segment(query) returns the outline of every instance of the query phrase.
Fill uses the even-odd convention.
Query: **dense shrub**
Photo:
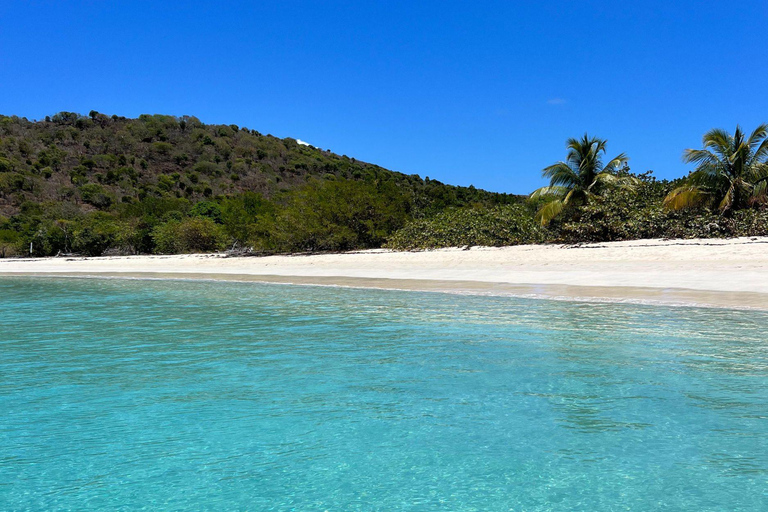
[[[491,208],[479,207],[447,210],[431,218],[413,221],[392,235],[387,242],[386,247],[401,250],[426,249],[444,247],[471,246],[499,246],[542,242],[545,238],[546,232],[534,220],[531,210],[521,205],[512,205]]]
[[[412,206],[411,198],[403,194],[392,182],[370,183],[347,180],[334,181],[315,181],[289,195],[285,206],[277,210],[274,219],[264,219],[262,226],[263,235],[255,241],[256,246],[263,249],[284,252],[319,251],[340,251],[361,248],[380,247],[388,235],[403,226],[409,218]]]
[[[195,204],[189,213],[193,216],[208,218],[218,224],[222,224],[222,212],[221,205],[212,201],[202,201]]]
[[[208,218],[198,217],[194,217],[181,220],[170,220],[155,227],[152,234],[156,252],[166,254],[205,252],[210,252],[224,249],[226,245],[226,238],[221,227]]]
[[[24,255],[23,248],[21,245],[18,234],[12,231],[4,230],[0,230],[0,258],[12,257]]]
[[[72,232],[72,251],[89,256],[100,256],[108,249],[117,245],[116,243],[119,239],[120,229],[110,216],[103,214],[97,214],[86,217]]]
[[[17,231],[10,229],[8,219],[0,216],[0,258],[15,256],[21,253],[23,249],[21,246],[21,236]]]
[[[253,244],[258,240],[263,241],[259,245],[263,247],[269,244],[269,229],[275,226],[276,205],[259,194],[248,192],[240,195],[226,199],[223,203],[221,209],[221,222],[226,233],[236,245],[243,247]]]
[[[661,205],[661,200],[651,200],[626,193],[618,193],[613,196],[580,208],[572,210],[549,226],[551,240],[569,243],[594,242],[656,238],[703,238],[749,236],[759,236],[768,234],[768,209],[745,209],[728,216],[724,216],[706,209],[699,209],[672,211],[664,209]]]

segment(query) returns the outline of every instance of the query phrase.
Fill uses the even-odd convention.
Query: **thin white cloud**
[[[567,100],[562,98],[554,98],[547,100],[547,104],[550,105],[558,106],[559,105],[563,105],[567,103]]]
[[[308,146],[312,146],[312,145],[306,142],[299,139],[296,139],[296,142],[301,145]]]

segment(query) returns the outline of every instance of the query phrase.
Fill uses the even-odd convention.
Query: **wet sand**
[[[721,240],[649,240],[568,246],[552,245],[533,245],[498,248],[447,249],[417,252],[395,252],[380,250],[333,254],[256,257],[229,257],[220,254],[196,255],[14,259],[0,260],[0,275],[19,275],[175,279],[210,279],[310,285],[322,285],[529,297],[548,299],[621,302],[739,308],[768,310],[768,237]]]

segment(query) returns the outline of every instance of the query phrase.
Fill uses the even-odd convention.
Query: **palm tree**
[[[696,206],[717,204],[721,213],[725,214],[765,199],[768,177],[768,123],[757,127],[747,139],[738,125],[733,136],[723,129],[714,129],[705,134],[703,138],[704,149],[687,149],[682,157],[685,162],[698,164],[697,168],[686,178],[685,183],[668,194],[664,201],[665,207],[674,210]]]
[[[580,139],[569,138],[566,145],[568,151],[566,161],[557,163],[543,169],[542,175],[550,180],[550,185],[536,190],[531,194],[531,198],[550,198],[535,215],[542,225],[546,225],[562,211],[566,206],[573,205],[587,204],[611,188],[616,187],[633,188],[637,182],[637,178],[617,176],[617,170],[629,160],[624,152],[603,165],[602,157],[606,150],[606,141],[586,134]]]

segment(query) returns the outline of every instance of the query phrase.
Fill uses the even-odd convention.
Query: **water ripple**
[[[275,510],[524,510],[529,511],[700,510],[768,510],[768,345],[764,331],[768,314],[760,312],[582,303],[428,293],[236,283],[1,278],[0,289],[0,510],[210,509]]]

